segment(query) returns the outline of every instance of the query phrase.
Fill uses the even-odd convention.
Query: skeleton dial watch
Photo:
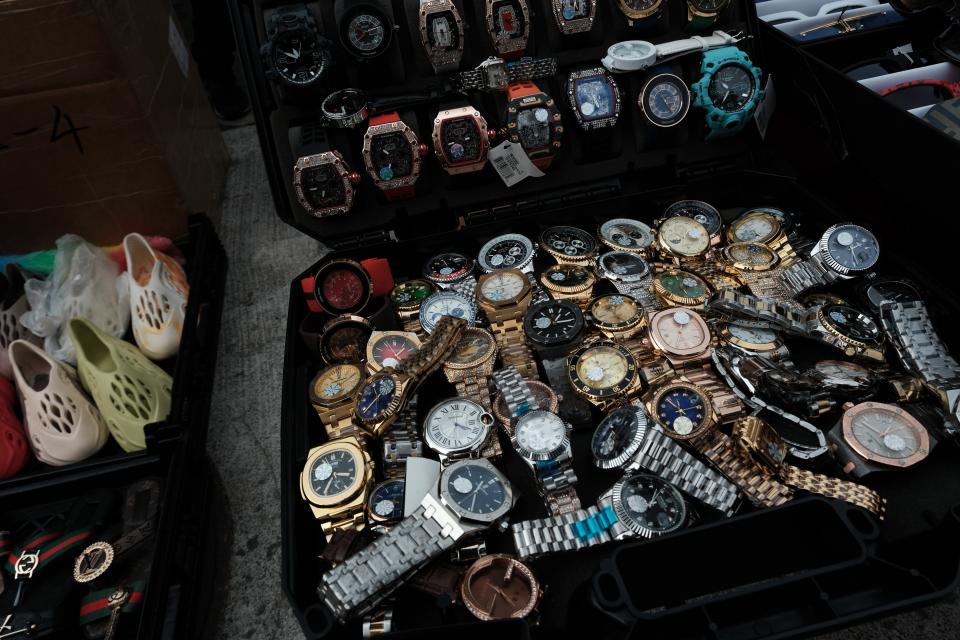
[[[857,405],[846,404],[844,413],[837,426],[827,434],[827,438],[835,448],[835,453],[845,472],[859,478],[876,471],[907,468],[920,462],[927,457],[934,443],[925,427],[907,410],[897,405],[874,402],[865,402]]]
[[[493,447],[491,440],[497,439],[493,415],[479,404],[466,398],[456,397],[451,399],[443,400],[432,408],[423,421],[424,442],[439,455],[441,462],[446,465],[459,459],[500,456],[500,446]]]
[[[590,31],[594,25],[598,0],[551,0],[554,18],[558,27],[562,34],[569,35]]]
[[[527,48],[531,26],[530,22],[531,15],[527,0],[486,0],[485,15],[488,33],[491,39],[493,47],[498,56],[509,59],[521,57]]]
[[[516,420],[511,437],[511,442],[518,455],[526,462],[533,472],[541,495],[544,499],[548,510],[553,516],[578,510],[581,505],[575,489],[577,477],[572,467],[572,449],[570,441],[571,425],[565,422],[556,414],[540,409],[536,409],[523,414]]]
[[[448,174],[454,175],[480,171],[486,166],[490,143],[496,137],[496,132],[488,128],[486,120],[477,109],[469,106],[441,110],[433,121],[432,139],[434,151],[441,166]]]
[[[554,300],[570,300],[585,310],[592,298],[592,293],[597,279],[591,270],[581,265],[561,263],[550,267],[541,273],[540,280],[543,287]]]
[[[533,289],[529,278],[517,268],[508,268],[486,273],[479,278],[476,293],[479,307],[484,311],[490,324],[491,330],[500,348],[500,354],[505,366],[513,366],[526,378],[535,379],[539,377],[535,360],[526,340],[523,324],[523,319],[533,297]]]
[[[511,143],[520,145],[525,153],[537,168],[544,171],[549,168],[561,146],[564,130],[561,114],[553,99],[536,84],[528,81],[512,82],[507,86],[506,129],[506,136]]]
[[[351,169],[339,151],[327,151],[317,154],[300,157],[295,164],[293,176],[294,191],[300,204],[309,215],[320,218],[348,213],[352,208],[355,197],[355,187],[360,183],[360,174]]]
[[[422,159],[427,153],[427,146],[421,143],[413,129],[401,120],[398,113],[394,112],[370,118],[368,129],[364,135],[362,153],[366,170],[375,184],[384,194],[387,199],[391,201],[413,197],[415,193],[415,186],[421,171]]]
[[[421,44],[435,73],[444,73],[455,71],[459,66],[464,49],[463,28],[463,21],[456,6],[452,0],[417,0],[419,5],[418,24]]]
[[[811,288],[828,284],[840,280],[846,280],[865,273],[874,267],[879,260],[880,252],[878,240],[868,229],[851,223],[840,223],[827,229],[814,248],[809,259],[791,266],[783,271],[780,278],[784,287],[795,296]]]
[[[479,404],[487,411],[491,410],[492,404],[486,379],[493,371],[498,350],[497,344],[493,336],[486,330],[474,326],[465,330],[460,341],[443,363],[444,374],[449,382],[455,385],[458,396],[467,398]]]

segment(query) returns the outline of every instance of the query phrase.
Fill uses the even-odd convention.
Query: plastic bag
[[[29,279],[24,286],[31,309],[21,317],[21,323],[37,335],[43,337],[45,350],[56,359],[76,364],[76,353],[66,331],[67,322],[74,317],[86,318],[107,333],[121,338],[126,332],[130,317],[129,285],[116,263],[108,258],[102,250],[76,235],[68,234],[58,239],[53,274],[46,280]]]

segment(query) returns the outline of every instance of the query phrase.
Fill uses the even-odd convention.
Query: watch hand
[[[324,488],[323,492],[325,495],[328,491],[333,481],[334,477],[334,475],[330,475],[332,476],[328,479],[327,483]]]
[[[475,512],[476,508],[475,507],[477,496],[476,492],[475,494],[474,492],[473,498],[472,496],[470,510],[471,512]]]

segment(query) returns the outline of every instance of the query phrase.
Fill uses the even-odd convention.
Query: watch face
[[[632,219],[618,218],[609,220],[600,226],[599,235],[609,245],[627,251],[640,251],[650,246],[654,241],[654,234],[648,225]]]
[[[490,335],[483,330],[470,328],[466,330],[457,346],[447,358],[446,363],[463,366],[483,361],[495,347],[495,343]]]
[[[356,362],[362,360],[366,350],[366,345],[372,332],[371,326],[365,322],[348,320],[348,321],[339,322],[334,326],[324,331],[320,341],[320,351],[327,363],[344,362]]]
[[[307,31],[293,31],[279,34],[274,42],[273,53],[273,59],[274,67],[284,80],[295,85],[308,85],[318,80],[327,71],[330,61],[330,54],[327,48],[323,46],[316,35]]]
[[[443,146],[440,151],[446,158],[450,164],[473,163],[483,159],[483,136],[487,135],[480,128],[475,117],[463,116],[442,121],[440,138]]]
[[[549,146],[551,142],[551,112],[544,106],[537,105],[526,108],[521,108],[516,116],[518,134],[522,147],[527,151],[537,151]]]
[[[447,315],[466,320],[471,327],[475,320],[475,308],[471,301],[460,294],[448,291],[442,291],[432,295],[421,304],[420,317],[421,324],[425,331],[431,332],[442,317]]]
[[[925,457],[929,447],[929,435],[922,425],[902,409],[894,405],[868,402],[858,405],[844,415],[844,435],[858,451],[872,460],[900,466],[907,466]]]
[[[457,451],[464,451],[479,448],[487,438],[493,419],[479,404],[462,398],[455,398],[441,402],[431,410],[424,421],[423,427],[425,440],[431,448],[445,454]]]
[[[641,279],[649,273],[650,269],[648,263],[641,257],[633,253],[618,251],[612,251],[599,256],[598,263],[602,274],[613,279],[630,282]]]
[[[591,440],[591,448],[596,464],[602,468],[608,468],[607,464],[621,458],[625,461],[639,446],[638,436],[641,430],[647,424],[641,424],[640,416],[637,409],[631,406],[625,406],[617,409],[606,416],[598,426]]]
[[[870,318],[854,308],[840,304],[825,305],[821,311],[823,319],[844,336],[860,342],[874,342],[880,337],[880,330],[877,324]]]
[[[686,520],[686,507],[683,497],[676,488],[655,476],[644,474],[637,474],[626,477],[619,488],[619,500],[620,512],[628,518],[627,524],[635,524],[631,529],[640,528],[658,535],[678,529]]]
[[[407,335],[394,335],[380,336],[372,346],[372,359],[378,366],[395,368],[402,362],[419,350],[419,345]]]
[[[357,479],[359,466],[357,459],[351,450],[344,448],[338,448],[325,453],[317,458],[308,469],[309,474],[310,486],[317,495],[325,497],[332,497],[347,491]]]
[[[519,418],[515,427],[514,439],[521,449],[536,457],[548,457],[563,446],[566,435],[566,425],[560,417],[550,412],[541,410],[534,410]]]
[[[704,227],[709,235],[716,235],[720,231],[722,224],[722,219],[718,210],[712,206],[705,202],[694,200],[682,200],[674,203],[669,206],[664,213],[665,218],[677,217],[681,216],[693,219]]]
[[[510,556],[487,556],[474,564],[467,572],[462,588],[462,596],[465,606],[480,620],[495,620],[526,617],[533,611],[540,597],[539,587],[530,569]]]
[[[590,315],[595,324],[603,328],[610,329],[627,328],[635,325],[641,320],[643,312],[642,306],[632,297],[621,294],[615,294],[599,297],[590,304]]]
[[[335,167],[331,163],[301,169],[301,183],[304,196],[313,209],[324,209],[332,207],[343,206],[346,202],[347,197],[345,181]]]
[[[523,273],[514,269],[501,269],[483,277],[479,283],[478,290],[479,296],[490,302],[502,302],[518,298],[529,284],[529,282]]]
[[[382,418],[396,395],[397,390],[396,381],[388,374],[378,374],[370,379],[360,387],[356,407],[357,415],[366,420],[377,420]]]
[[[879,244],[876,238],[869,230],[857,225],[839,225],[831,234],[827,240],[827,250],[832,258],[843,267],[856,271],[871,269],[877,262],[879,258]]]
[[[351,52],[361,57],[374,57],[384,52],[389,45],[391,33],[391,27],[384,16],[372,11],[370,6],[365,6],[351,13],[346,19],[343,34],[344,43]]]
[[[569,264],[559,264],[551,267],[544,272],[544,280],[549,283],[557,287],[570,288],[574,288],[586,286],[590,283],[593,277],[589,270],[582,266]]]
[[[659,227],[659,235],[661,243],[673,253],[682,256],[699,256],[708,250],[710,245],[710,235],[704,225],[687,216],[677,216],[665,219]]]
[[[859,365],[845,361],[831,360],[817,362],[814,366],[815,371],[819,373],[832,384],[841,384],[856,387],[870,385],[872,377],[868,369]]]
[[[711,77],[708,89],[708,95],[713,105],[722,111],[730,113],[743,110],[753,97],[756,90],[754,76],[748,69],[738,64],[727,64],[719,68]]]
[[[374,136],[370,146],[371,150],[370,157],[373,168],[380,180],[392,180],[408,176],[413,172],[414,158],[414,150],[405,135],[401,132],[379,134]]]
[[[508,234],[492,239],[480,250],[480,265],[486,271],[507,268],[521,268],[530,262],[533,256],[533,243],[525,237],[517,234]]]
[[[593,11],[593,7],[596,0],[562,0],[561,4],[560,13],[564,20],[575,20],[589,17]]]
[[[690,91],[684,82],[678,77],[671,74],[662,74],[650,80],[644,88],[640,97],[640,107],[643,113],[655,124],[662,127],[674,126],[682,121],[688,112],[690,105]]]
[[[636,362],[629,353],[613,346],[602,344],[584,349],[573,361],[569,371],[572,384],[583,392],[595,397],[605,397],[619,393],[633,382],[636,372]]]
[[[594,75],[573,80],[574,106],[583,121],[588,122],[615,116],[617,112],[617,97],[612,80],[605,75]]]
[[[311,400],[318,403],[333,404],[344,400],[352,395],[362,380],[360,368],[353,364],[338,364],[324,369],[314,378],[311,390]]]
[[[608,48],[608,55],[613,58],[619,59],[628,62],[642,62],[652,60],[656,60],[657,53],[655,47],[649,42],[637,40],[630,40],[617,43]]]
[[[473,272],[475,261],[459,253],[442,253],[430,259],[424,267],[424,275],[432,280],[439,282],[446,282],[455,281],[463,278]]]
[[[739,264],[757,268],[763,268],[773,265],[777,259],[777,255],[770,248],[765,245],[753,242],[744,242],[729,245],[726,249],[727,255],[735,262]]]
[[[369,300],[371,289],[370,279],[359,264],[348,262],[334,262],[322,267],[315,278],[315,297],[322,308],[332,315],[338,315],[355,312],[363,308]]]
[[[494,39],[499,41],[522,38],[526,28],[526,16],[520,0],[493,0],[492,7]]]
[[[561,344],[570,342],[577,336],[583,325],[583,316],[578,307],[573,303],[555,300],[536,305],[531,308],[525,319],[525,328],[530,339],[538,344]]]
[[[386,481],[378,485],[372,490],[368,503],[368,510],[374,520],[382,522],[397,522],[403,518],[405,493],[405,481],[400,479]]]
[[[433,293],[434,289],[427,282],[420,280],[412,280],[395,285],[391,293],[391,302],[398,307],[406,307],[415,306]]]
[[[686,386],[678,386],[668,390],[659,397],[655,407],[658,422],[666,429],[680,436],[688,436],[704,425],[707,415],[707,401],[699,392]]]
[[[746,343],[758,345],[775,343],[778,339],[777,333],[767,328],[754,327],[731,323],[727,325],[727,330],[731,336]]]
[[[459,509],[471,516],[490,517],[504,510],[510,504],[509,491],[503,480],[492,467],[475,462],[471,462],[450,468],[446,475],[444,485],[444,496],[452,500]]]
[[[586,257],[594,252],[597,246],[595,239],[588,233],[578,228],[566,226],[550,227],[542,233],[540,237],[541,245],[549,248],[554,252],[573,259]]]
[[[460,34],[454,12],[449,10],[429,14],[426,19],[427,23],[427,38],[431,50],[435,52],[444,52],[457,50],[460,45]]]
[[[660,284],[665,291],[673,295],[681,298],[698,299],[707,295],[708,291],[707,285],[703,280],[691,273],[677,271],[659,274],[655,277],[655,281]]]
[[[731,228],[733,239],[737,242],[765,243],[775,238],[781,232],[781,225],[775,217],[769,214],[753,214],[736,221]]]
[[[708,327],[701,317],[688,309],[678,308],[657,315],[651,328],[653,336],[663,348],[679,353],[704,349],[708,346],[711,339]]]

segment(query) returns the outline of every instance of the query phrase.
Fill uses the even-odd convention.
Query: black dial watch
[[[689,110],[691,102],[691,94],[688,86],[681,77],[668,73],[663,73],[651,77],[644,85],[638,98],[638,106],[648,122],[656,127],[667,128],[675,126],[684,120]]]
[[[270,17],[267,27],[267,40],[261,48],[261,54],[267,78],[288,88],[303,89],[317,85],[326,75],[332,66],[333,58],[331,43],[319,33],[315,19],[304,4],[279,7]]]
[[[579,307],[570,300],[548,300],[530,306],[524,318],[524,330],[529,341],[542,359],[552,359],[566,356],[572,348],[578,344],[582,338],[585,325],[584,317]]]
[[[342,45],[354,57],[362,60],[375,58],[385,53],[390,47],[393,38],[394,24],[389,3],[348,2],[344,1],[336,3],[338,31]]]

